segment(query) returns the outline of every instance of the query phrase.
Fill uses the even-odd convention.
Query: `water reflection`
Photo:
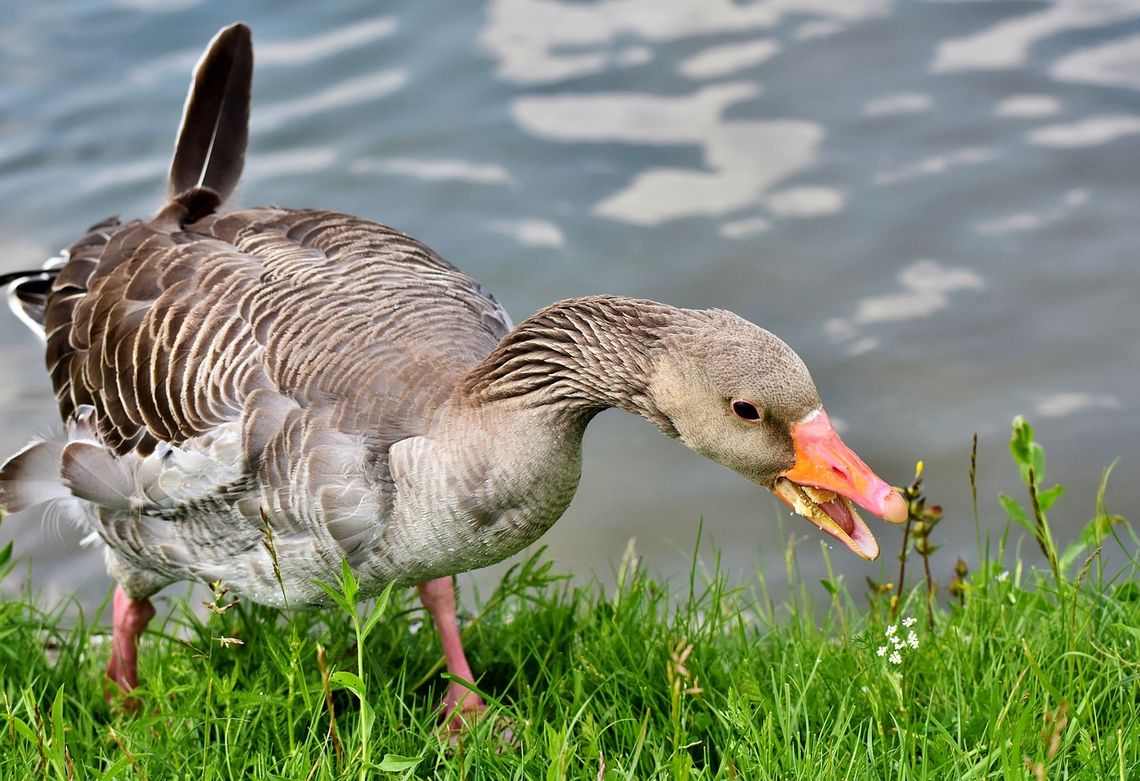
[[[1140,117],[1129,115],[1103,115],[1088,118],[1072,123],[1057,124],[1039,128],[1027,133],[1026,138],[1030,144],[1049,147],[1072,148],[1094,146],[1106,144],[1125,136],[1140,134]]]
[[[962,37],[944,41],[939,44],[933,66],[935,72],[1011,69],[1027,65],[1032,47],[1062,32],[1087,28],[1100,27],[1135,18],[1137,14],[1136,3],[1131,0],[1056,0],[1052,4],[999,22],[981,31]]]
[[[730,82],[676,97],[621,93],[585,95],[563,94],[551,97],[531,96],[515,100],[512,113],[521,127],[536,136],[563,141],[617,142],[655,145],[694,144],[702,148],[702,167],[694,168],[655,166],[639,172],[626,187],[601,199],[592,209],[596,215],[646,226],[684,217],[721,215],[759,204],[761,196],[774,184],[812,165],[824,130],[815,123],[793,120],[759,121],[731,121],[723,117],[730,106],[759,95],[758,86],[744,82]],[[829,207],[841,206],[842,200],[828,197]]]
[[[566,246],[566,239],[562,230],[553,222],[541,219],[524,219],[513,221],[496,220],[491,222],[489,227],[492,231],[514,238],[521,246],[532,247],[559,248]]]
[[[324,59],[343,55],[347,50],[374,44],[395,34],[398,29],[398,22],[394,17],[385,16],[376,18],[363,18],[349,26],[318,32],[308,37],[297,37],[284,41],[271,41],[263,45],[259,42],[256,47],[256,66],[259,72],[266,67],[307,67]]]
[[[1024,119],[1029,119],[1053,116],[1061,111],[1061,102],[1054,97],[1047,95],[1024,94],[1022,95],[1014,95],[1000,101],[994,108],[994,115],[998,117]]]
[[[655,43],[776,28],[790,17],[804,20],[805,38],[836,33],[845,26],[890,9],[887,0],[805,0],[797,3],[775,2],[736,3],[731,0],[704,0],[698,4],[682,0],[605,0],[595,3],[561,2],[554,0],[496,0],[488,7],[488,21],[479,40],[499,60],[497,75],[520,84],[550,83],[595,74],[611,67],[628,67],[646,62],[643,48],[629,43],[630,39]],[[767,46],[756,44],[723,44],[695,68],[717,71],[727,66],[734,69],[760,63],[770,56]]]
[[[873,98],[863,105],[863,113],[867,116],[884,116],[919,113],[929,110],[932,106],[932,100],[930,96],[922,93],[904,92]]]
[[[277,177],[299,176],[320,171],[333,164],[337,157],[337,150],[331,147],[309,147],[247,155],[246,168],[243,172],[243,182],[248,184],[261,182]]]
[[[680,62],[677,69],[682,75],[695,80],[711,79],[731,75],[741,70],[759,65],[777,54],[780,50],[779,44],[770,39],[763,38],[754,40],[709,47]]]
[[[1091,410],[1117,410],[1122,408],[1120,400],[1116,397],[1110,394],[1086,392],[1073,392],[1069,391],[1051,394],[1038,399],[1034,406],[1035,413],[1043,417],[1065,417],[1079,412]]]
[[[341,81],[294,99],[269,103],[251,116],[250,134],[272,130],[299,119],[308,119],[325,112],[356,106],[385,97],[406,86],[408,78],[407,73],[397,69],[359,76]]]
[[[457,159],[373,158],[360,158],[352,162],[349,169],[353,174],[366,175],[377,172],[407,176],[427,181],[438,181],[461,182],[480,184],[503,184],[511,181],[511,177],[505,168],[496,164],[480,164]]]
[[[981,290],[985,285],[980,275],[971,269],[960,267],[947,267],[933,260],[925,259],[914,262],[899,273],[899,288],[897,292],[869,296],[859,300],[855,314],[846,318],[832,318],[824,324],[825,331],[838,343],[845,345],[847,354],[854,356],[861,355],[880,346],[880,339],[865,335],[867,325],[925,318],[948,307],[952,293],[964,290]]]
[[[887,186],[898,184],[919,177],[941,175],[955,167],[977,165],[993,160],[996,154],[993,150],[979,147],[970,147],[941,153],[893,168],[889,168],[876,173],[873,180],[876,185]]]
[[[1020,212],[977,221],[971,226],[973,231],[982,235],[999,236],[1006,234],[1036,230],[1069,217],[1072,210],[1082,206],[1088,202],[1091,196],[1088,188],[1075,188],[1062,196],[1056,204],[1047,207],[1038,212]]]

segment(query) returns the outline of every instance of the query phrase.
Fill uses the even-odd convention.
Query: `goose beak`
[[[779,476],[772,490],[796,512],[850,548],[854,553],[867,560],[875,560],[879,554],[879,546],[873,534],[853,507],[852,501],[890,523],[903,523],[907,517],[907,504],[900,494],[876,475],[859,457],[842,442],[824,410],[819,409],[791,427],[795,451],[795,461],[792,467]]]

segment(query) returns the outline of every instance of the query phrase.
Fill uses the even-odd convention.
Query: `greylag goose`
[[[41,334],[62,420],[60,434],[32,441],[0,470],[0,501],[10,513],[49,501],[102,543],[115,586],[109,678],[126,692],[138,685],[137,641],[154,613],[149,597],[180,579],[218,582],[243,599],[278,606],[320,605],[326,596],[315,582],[333,582],[346,561],[369,596],[390,583],[415,585],[439,632],[448,670],[465,681],[473,678],[459,639],[452,575],[500,561],[536,540],[564,513],[579,483],[582,436],[593,415],[612,406],[640,415],[687,446],[771,490],[804,517],[866,559],[876,558],[879,546],[851,502],[893,523],[906,519],[905,501],[839,440],[802,359],[777,337],[728,311],[682,309],[647,300],[601,295],[558,301],[513,328],[505,310],[476,282],[409,235],[364,219],[328,211],[267,207],[221,212],[242,171],[248,132],[252,50],[250,28],[239,23],[219,31],[196,68],[170,168],[167,204],[150,220],[99,222],[43,269],[4,276],[19,315]],[[484,706],[476,695],[452,681],[445,696],[445,718],[453,728]],[[276,562],[264,543],[271,533]]]

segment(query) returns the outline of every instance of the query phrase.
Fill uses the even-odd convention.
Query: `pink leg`
[[[430,613],[441,640],[448,672],[468,681],[473,681],[474,677],[463,650],[457,621],[454,591],[454,580],[450,575],[421,583],[417,588],[421,601]],[[455,682],[450,682],[444,698],[444,713],[448,727],[454,734],[462,731],[465,723],[471,724],[486,707],[481,697]]]
[[[122,692],[126,693],[138,686],[137,659],[137,650],[138,640],[155,613],[155,609],[147,598],[136,600],[129,598],[121,587],[116,587],[113,599],[113,623],[111,657],[107,670],[107,676]]]

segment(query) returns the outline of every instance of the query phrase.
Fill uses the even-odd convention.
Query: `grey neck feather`
[[[559,301],[515,327],[486,359],[464,377],[457,391],[467,403],[483,406],[512,400],[532,408],[539,408],[567,422],[584,424],[597,413],[613,406],[645,417],[671,437],[677,434],[670,421],[654,404],[648,389],[667,336],[690,326],[698,313],[644,300],[612,296],[596,296]]]

